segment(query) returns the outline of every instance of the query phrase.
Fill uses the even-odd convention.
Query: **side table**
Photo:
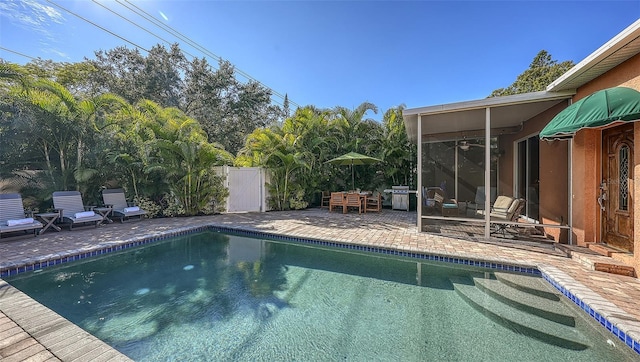
[[[59,232],[61,228],[54,224],[58,219],[60,215],[59,213],[55,212],[50,212],[46,213],[37,213],[33,215],[42,222],[44,223],[44,227],[39,231],[39,235],[40,234],[44,233],[47,229],[52,228]]]
[[[105,223],[111,223],[113,222],[108,216],[111,211],[112,211],[112,207],[96,207],[92,208],[92,210],[102,217],[102,222],[101,220],[100,224]]]

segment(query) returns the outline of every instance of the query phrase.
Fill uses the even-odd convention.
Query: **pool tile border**
[[[434,253],[417,252],[342,242],[330,241],[319,239],[295,237],[255,230],[214,225],[203,225],[177,229],[152,235],[144,235],[136,238],[108,244],[99,244],[89,250],[83,249],[69,251],[69,255],[51,255],[37,261],[28,262],[15,266],[0,266],[0,278],[12,276],[25,272],[38,270],[48,267],[110,253],[148,244],[174,237],[205,231],[220,232],[253,237],[336,248],[376,253],[378,254],[398,256],[424,260],[442,262],[540,276],[566,297],[574,303],[640,356],[640,340],[630,335],[628,329],[611,321],[601,313],[597,311],[581,298],[553,278],[549,273],[541,271],[538,267],[504,263],[504,262],[485,261]]]
[[[570,278],[560,271],[553,267],[547,266],[543,266],[542,277],[555,288],[584,312],[635,352],[640,355],[640,341],[629,334],[632,333],[638,335],[640,330],[640,321],[633,321],[617,312],[608,313],[607,310],[614,310],[618,308],[615,305],[598,295],[582,287]],[[600,312],[591,306],[596,305],[600,306]],[[552,274],[559,276],[555,279]],[[556,279],[563,279],[561,282]],[[618,323],[614,322],[617,318]]]
[[[298,243],[352,250],[376,253],[379,254],[406,257],[424,260],[441,262],[506,271],[515,272],[539,276],[541,276],[540,271],[533,266],[527,266],[494,261],[475,260],[471,258],[466,258],[440,254],[400,250],[396,249],[341,242],[330,241],[319,239],[294,237],[261,231],[256,231],[238,228],[222,227],[212,227],[212,231],[236,234],[246,236]]]

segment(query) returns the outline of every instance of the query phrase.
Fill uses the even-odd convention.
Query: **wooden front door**
[[[634,185],[633,180],[633,123],[621,126],[603,130],[603,182],[601,186],[601,193],[599,201],[602,207],[603,215],[603,241],[610,245],[633,253],[633,189]]]

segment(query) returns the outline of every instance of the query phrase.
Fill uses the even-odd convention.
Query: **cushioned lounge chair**
[[[53,193],[53,201],[54,207],[60,214],[60,219],[62,223],[69,225],[69,230],[72,230],[73,225],[93,224],[97,227],[105,218],[91,210],[95,207],[90,206],[86,207],[84,206],[80,192],[76,191],[58,191]]]
[[[112,207],[112,217],[120,218],[121,224],[126,219],[137,217],[140,219],[148,213],[132,203],[126,202],[125,194],[123,189],[105,189],[102,193],[104,205]]]
[[[38,232],[44,226],[39,222],[33,219],[32,215],[25,213],[21,195],[16,193],[9,193],[7,194],[0,194],[0,238],[4,235],[11,233],[26,232],[33,232],[34,236],[37,236]]]
[[[518,199],[507,196],[501,195],[496,198],[496,199],[490,211],[490,219],[496,227],[490,234],[502,233],[505,237],[507,228],[512,224],[500,223],[500,221],[511,222],[517,221],[526,203],[525,199],[518,198]],[[479,209],[477,213],[483,216],[484,211]]]

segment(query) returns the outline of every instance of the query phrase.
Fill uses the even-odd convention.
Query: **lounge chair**
[[[525,199],[518,198],[518,199],[507,196],[501,195],[496,198],[490,212],[490,219],[496,227],[490,234],[502,233],[505,237],[507,228],[512,225],[507,223],[502,223],[499,221],[512,222],[517,221],[526,203]],[[478,210],[477,214],[484,214],[483,210]]]
[[[61,222],[69,225],[69,230],[72,230],[73,225],[94,223],[96,228],[104,219],[103,216],[93,211],[93,206],[84,207],[84,206],[80,192],[76,191],[58,191],[53,193],[53,202],[55,210],[60,213],[60,218]]]
[[[125,194],[123,189],[105,189],[102,193],[104,205],[112,207],[112,217],[119,217],[122,224],[126,218],[137,217],[140,219],[148,213],[132,203],[126,202]]]
[[[16,193],[10,193],[6,194],[0,194],[0,238],[4,234],[23,231],[26,232],[33,231],[34,236],[37,236],[39,230],[41,230],[43,226],[39,221],[34,220],[31,214],[25,213],[21,195]]]

